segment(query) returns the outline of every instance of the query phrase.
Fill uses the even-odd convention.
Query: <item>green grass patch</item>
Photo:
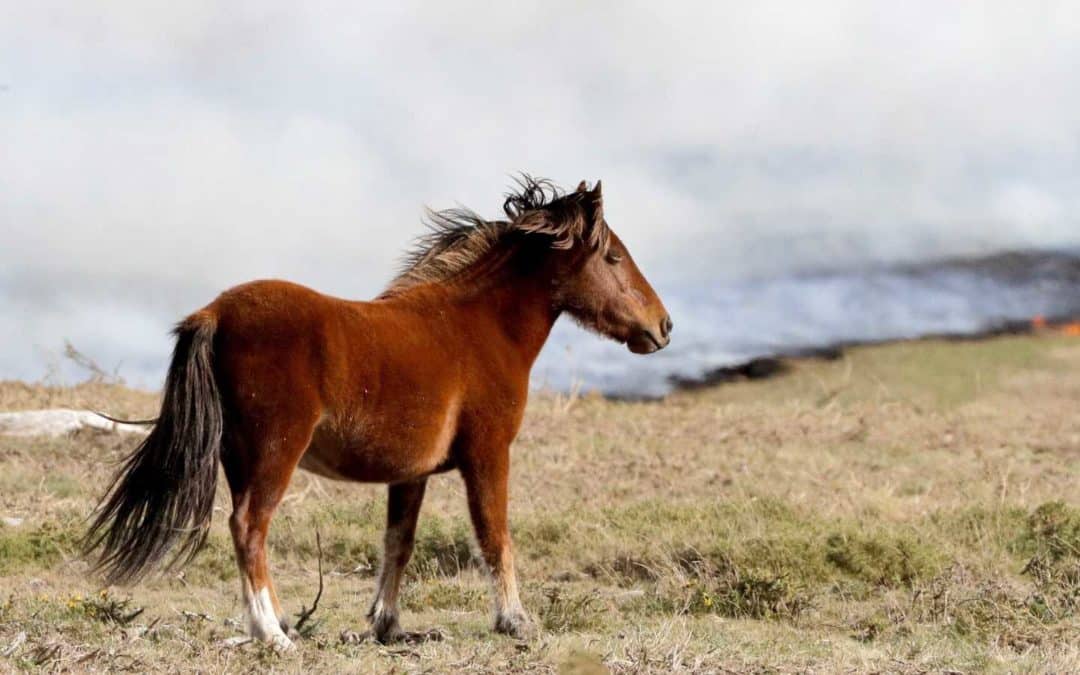
[[[856,531],[848,531],[829,535],[825,541],[825,556],[827,561],[839,571],[866,583],[889,587],[903,586],[909,587],[919,580],[927,578],[937,573],[942,567],[941,554],[912,535],[885,533],[868,533]]]
[[[942,567],[942,555],[905,526],[867,528],[842,520],[826,520],[773,499],[758,499],[746,504],[678,505],[644,502],[621,511],[607,510],[603,515],[614,530],[612,538],[622,541],[640,541],[646,545],[637,551],[622,549],[605,561],[599,561],[586,569],[595,575],[605,571],[628,582],[647,581],[659,575],[658,571],[672,566],[688,576],[723,575],[734,569],[740,578],[787,579],[799,585],[827,583],[844,577],[879,586],[909,586],[918,579],[933,576]]]
[[[421,583],[404,582],[403,587],[402,605],[407,609],[415,611],[438,610],[465,611],[478,611],[490,606],[490,601],[486,585],[479,586],[467,584],[455,579],[432,579]]]
[[[1044,558],[1049,562],[1056,563],[1080,558],[1080,509],[1068,505],[1061,501],[1052,501],[1040,505],[1028,516],[1025,530],[1016,543],[1019,550],[1037,557]]]
[[[1036,590],[1029,599],[1028,606],[1033,614],[1043,621],[1055,621],[1063,618],[1076,616],[1080,610],[1080,510],[1057,500],[1038,506],[1030,515],[1027,521],[1027,529],[1017,542],[1020,548],[1031,555],[1022,573],[1032,579]]]
[[[782,387],[769,380],[748,383],[739,387],[718,387],[704,395],[723,400],[780,403],[793,400],[815,401],[820,406],[836,402],[843,405],[864,403],[868,401],[906,401],[925,408],[950,409],[971,401],[981,395],[995,391],[1006,377],[1013,373],[1051,368],[1055,365],[1054,350],[1072,344],[1068,338],[1048,337],[1036,340],[1021,336],[1015,337],[1006,336],[994,339],[966,341],[926,340],[853,348],[846,351],[842,359],[829,362],[802,361],[783,381]]]
[[[82,533],[80,529],[81,520],[70,514],[58,521],[48,520],[35,526],[22,525],[18,527],[0,526],[0,574],[11,574],[27,569],[50,568],[72,556],[77,552],[77,543]]]
[[[316,507],[302,517],[287,513],[277,517],[271,527],[270,544],[275,558],[294,561],[305,567],[313,565],[319,554],[315,534],[320,534],[324,567],[328,570],[344,571],[369,576],[377,573],[382,547],[383,529],[386,518],[384,499],[373,499],[356,502],[320,501]]]
[[[430,516],[421,520],[418,526],[415,545],[410,567],[413,574],[421,579],[429,579],[458,574],[461,570],[477,566],[480,562],[473,553],[473,536],[470,524],[462,519],[448,519]]]

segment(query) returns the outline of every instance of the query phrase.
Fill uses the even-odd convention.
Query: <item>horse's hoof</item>
[[[405,642],[408,634],[399,628],[395,628],[383,631],[379,633],[375,634],[375,640],[381,644],[387,645]]]
[[[407,634],[401,628],[396,617],[381,617],[373,620],[372,625],[371,632],[375,640],[381,644],[387,645],[405,641]]]
[[[496,618],[495,631],[517,639],[526,640],[530,639],[536,635],[536,630],[534,625],[526,614],[519,614],[501,615]]]

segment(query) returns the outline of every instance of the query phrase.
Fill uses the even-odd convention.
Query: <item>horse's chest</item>
[[[367,482],[397,482],[411,479],[452,468],[451,450],[458,428],[459,405],[452,402],[434,414],[396,415],[381,417],[377,415],[331,418],[326,419],[316,427],[311,443],[300,463],[300,467],[330,478]]]

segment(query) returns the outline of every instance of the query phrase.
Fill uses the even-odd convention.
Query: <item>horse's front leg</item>
[[[470,513],[480,548],[492,576],[495,600],[495,631],[519,638],[530,637],[534,631],[532,624],[520,601],[514,568],[514,561],[507,516],[508,492],[509,447],[503,447],[497,451],[462,464],[461,471],[466,487]]]
[[[374,636],[379,642],[388,643],[410,638],[411,634],[403,632],[399,623],[398,594],[403,573],[412,553],[417,522],[426,487],[427,478],[415,481],[389,485],[387,520],[384,542],[384,555],[375,599],[368,613]]]

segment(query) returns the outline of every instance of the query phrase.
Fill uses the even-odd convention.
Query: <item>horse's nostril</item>
[[[668,337],[672,330],[673,326],[673,322],[669,315],[661,322],[661,332],[664,337]]]

